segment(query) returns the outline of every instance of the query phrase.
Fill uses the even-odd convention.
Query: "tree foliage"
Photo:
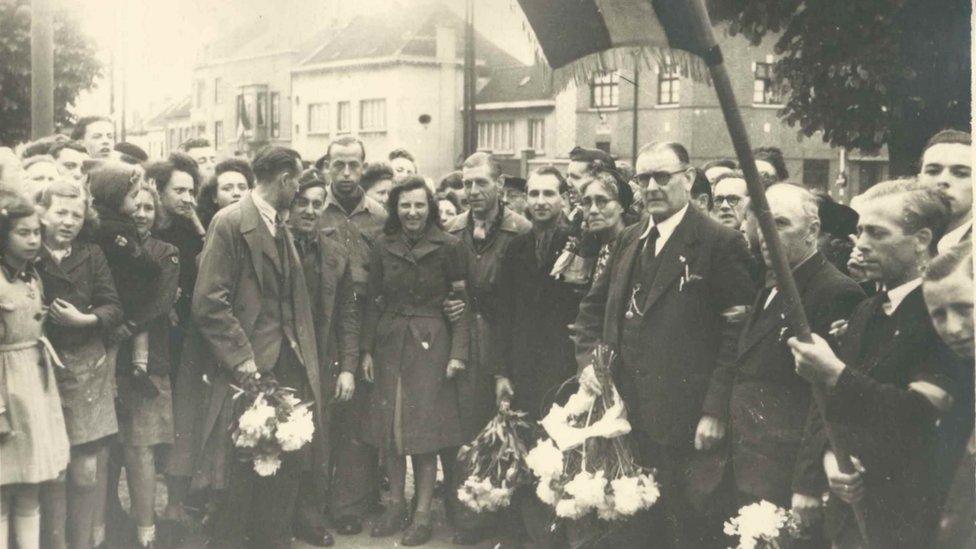
[[[30,27],[31,17],[29,0],[0,0],[0,143],[10,145],[27,140],[30,132],[31,61]],[[82,91],[92,87],[96,78],[101,75],[102,65],[95,57],[95,47],[91,39],[80,32],[78,22],[63,10],[55,10],[53,25],[54,49],[54,105],[55,125],[68,125],[74,122],[68,108]]]
[[[970,130],[971,78],[971,3],[967,0],[708,0],[714,21],[728,21],[731,34],[741,34],[757,44],[766,34],[778,35],[775,47],[780,57],[774,69],[789,98],[779,116],[809,137],[820,130],[826,143],[871,152],[887,144],[893,173],[909,173],[928,137],[946,126]]]

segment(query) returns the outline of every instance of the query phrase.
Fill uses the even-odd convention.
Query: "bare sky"
[[[107,76],[98,83],[98,88],[81,96],[73,109],[76,114],[108,113],[109,109],[109,81],[107,77],[113,53],[116,73],[116,111],[121,110],[122,74],[126,75],[127,110],[130,114],[137,110],[148,116],[150,108],[160,106],[169,98],[177,98],[190,92],[192,67],[202,46],[222,33],[263,16],[268,10],[281,9],[281,0],[57,0],[78,17],[84,31],[96,41]],[[532,62],[532,48],[522,25],[522,16],[515,0],[475,0],[476,26],[481,33],[525,62]],[[338,2],[340,9],[366,14],[409,8],[425,0],[346,0]],[[463,15],[465,0],[440,0]],[[286,0],[292,2],[322,3],[337,0]]]

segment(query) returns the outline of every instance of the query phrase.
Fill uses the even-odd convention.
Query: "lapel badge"
[[[627,320],[632,320],[634,317],[634,313],[631,311],[629,310],[625,312],[625,315],[624,315]]]
[[[424,350],[429,350],[430,346],[430,343],[427,341],[423,341],[422,340],[421,345]]]

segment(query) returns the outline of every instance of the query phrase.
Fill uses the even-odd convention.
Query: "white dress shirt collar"
[[[58,265],[62,262],[64,258],[68,257],[71,253],[72,249],[70,245],[65,248],[59,250],[55,250],[50,248],[44,245],[48,252]]]
[[[646,239],[650,233],[652,228],[657,226],[659,235],[655,247],[655,255],[659,254],[670,237],[683,219],[687,212],[689,206],[687,203],[685,206],[670,217],[656,224],[652,216],[649,217],[648,225],[641,235],[640,239]]]
[[[272,236],[276,236],[276,230],[275,228],[278,211],[266,201],[256,192],[252,192],[251,195],[253,201],[262,219],[265,223]]]
[[[889,316],[893,315],[906,297],[923,283],[920,277],[909,281],[887,291],[888,297],[888,301],[884,303],[883,307],[885,314]]]

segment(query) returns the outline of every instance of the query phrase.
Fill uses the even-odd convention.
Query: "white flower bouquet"
[[[503,400],[496,415],[470,444],[462,446],[458,453],[458,461],[467,474],[466,480],[458,489],[457,495],[460,502],[476,512],[494,511],[510,505],[512,494],[517,486],[531,484],[531,475],[526,464],[527,448],[523,438],[529,429],[524,412],[511,410],[507,400]]]
[[[541,423],[549,437],[541,440],[528,454],[526,462],[538,480],[536,493],[540,500],[554,507],[556,516],[564,519],[579,520],[593,513],[604,522],[625,519],[655,504],[661,494],[652,472],[636,464],[629,434],[631,427],[626,416],[626,409],[610,377],[610,366],[614,354],[601,344],[594,353],[594,369],[601,384],[602,395],[594,395],[582,387],[562,406],[555,404]]]
[[[789,540],[798,535],[798,523],[789,512],[767,501],[762,501],[739,508],[738,515],[725,522],[724,528],[725,535],[739,538],[737,549],[780,549],[786,546]]]
[[[236,392],[234,400],[243,396],[252,402],[240,417],[232,434],[232,440],[242,458],[253,462],[254,471],[261,476],[275,475],[281,464],[281,453],[293,452],[302,448],[312,440],[315,426],[310,403],[301,401],[293,395],[295,390],[279,386],[272,376],[255,374],[238,386],[233,386]]]

